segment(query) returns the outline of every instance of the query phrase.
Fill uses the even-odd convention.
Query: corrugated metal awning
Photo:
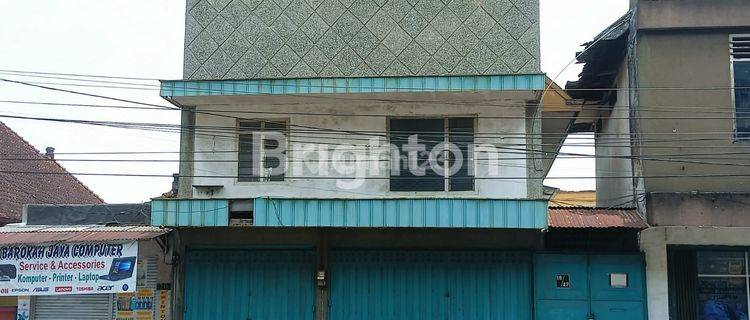
[[[15,244],[31,244],[65,242],[91,242],[152,239],[165,234],[171,231],[170,229],[157,227],[145,226],[118,226],[114,227],[104,226],[6,226],[0,228],[0,245]]]
[[[638,213],[635,209],[615,209],[595,208],[573,207],[553,207],[549,209],[549,228],[616,228],[639,229],[645,229],[649,226]]]

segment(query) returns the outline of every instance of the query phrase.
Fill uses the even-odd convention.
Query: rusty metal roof
[[[645,229],[649,226],[638,213],[635,209],[616,209],[596,208],[574,207],[551,207],[549,210],[549,228],[616,228],[639,229]]]
[[[10,226],[0,227],[0,245],[15,244],[30,244],[64,242],[91,242],[152,239],[172,231],[170,229],[157,227],[145,226],[61,226],[36,226]]]

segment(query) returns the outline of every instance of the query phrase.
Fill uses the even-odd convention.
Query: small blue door
[[[534,268],[535,282],[535,312],[537,320],[645,320],[643,266],[642,257],[638,255],[578,255],[540,254],[535,256]]]

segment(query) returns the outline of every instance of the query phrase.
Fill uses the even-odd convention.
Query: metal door
[[[314,316],[314,276],[315,270],[314,255],[311,251],[295,250],[208,250],[204,251],[189,251],[185,267],[184,308],[184,320],[212,319],[233,320],[275,320],[279,319],[298,320],[312,320]]]
[[[541,254],[535,256],[534,270],[535,280],[535,312],[537,320],[634,320],[645,319],[643,264],[642,257],[638,255],[575,255]]]
[[[113,306],[113,294],[88,294],[86,295],[64,295],[42,296],[32,297],[32,319],[37,320],[109,320],[113,318],[112,314]]]
[[[461,319],[488,320],[531,320],[533,300],[531,289],[531,255],[526,253],[470,251],[445,252],[441,251],[359,251],[333,251],[331,260],[330,309],[330,320],[381,320],[426,319],[456,320]]]

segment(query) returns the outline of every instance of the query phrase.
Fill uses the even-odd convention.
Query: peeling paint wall
[[[433,117],[448,116],[477,117],[475,144],[490,144],[502,147],[497,149],[500,159],[496,162],[488,161],[493,156],[477,152],[475,192],[389,192],[389,178],[390,173],[387,152],[376,156],[379,172],[368,171],[364,176],[364,184],[342,189],[341,183],[350,180],[304,178],[317,176],[353,177],[357,174],[332,170],[326,175],[322,175],[317,167],[304,167],[298,172],[287,172],[287,177],[306,177],[301,179],[288,178],[282,182],[239,182],[233,178],[194,178],[194,185],[220,185],[224,187],[211,193],[193,191],[196,198],[246,198],[263,197],[352,198],[417,197],[423,196],[447,198],[475,197],[494,198],[525,198],[529,196],[526,180],[517,178],[527,176],[526,145],[526,133],[524,101],[534,96],[529,92],[486,93],[415,94],[310,96],[298,99],[306,101],[302,105],[269,97],[243,97],[221,102],[213,97],[205,99],[221,106],[197,104],[197,109],[205,111],[216,110],[230,111],[222,114],[240,118],[285,119],[292,125],[287,156],[291,165],[301,159],[317,159],[317,155],[302,154],[306,144],[315,143],[333,148],[343,144],[342,148],[362,154],[372,150],[364,147],[375,136],[384,139],[388,121],[386,114],[392,117]],[[239,141],[230,133],[203,133],[195,137],[195,176],[237,176],[237,152],[213,153],[208,151],[237,150]],[[199,113],[196,122],[197,126],[236,127],[236,119]],[[324,128],[334,130],[335,134],[309,133],[307,128]],[[364,116],[338,116],[299,114],[295,113],[322,113],[359,114]],[[543,181],[536,179],[532,181],[540,189]],[[206,160],[220,160],[225,162],[206,162]],[[502,177],[515,177],[511,181]]]
[[[184,65],[184,78],[194,80],[394,76],[425,75],[463,75],[540,73],[539,18],[539,0],[188,0],[187,4]]]

